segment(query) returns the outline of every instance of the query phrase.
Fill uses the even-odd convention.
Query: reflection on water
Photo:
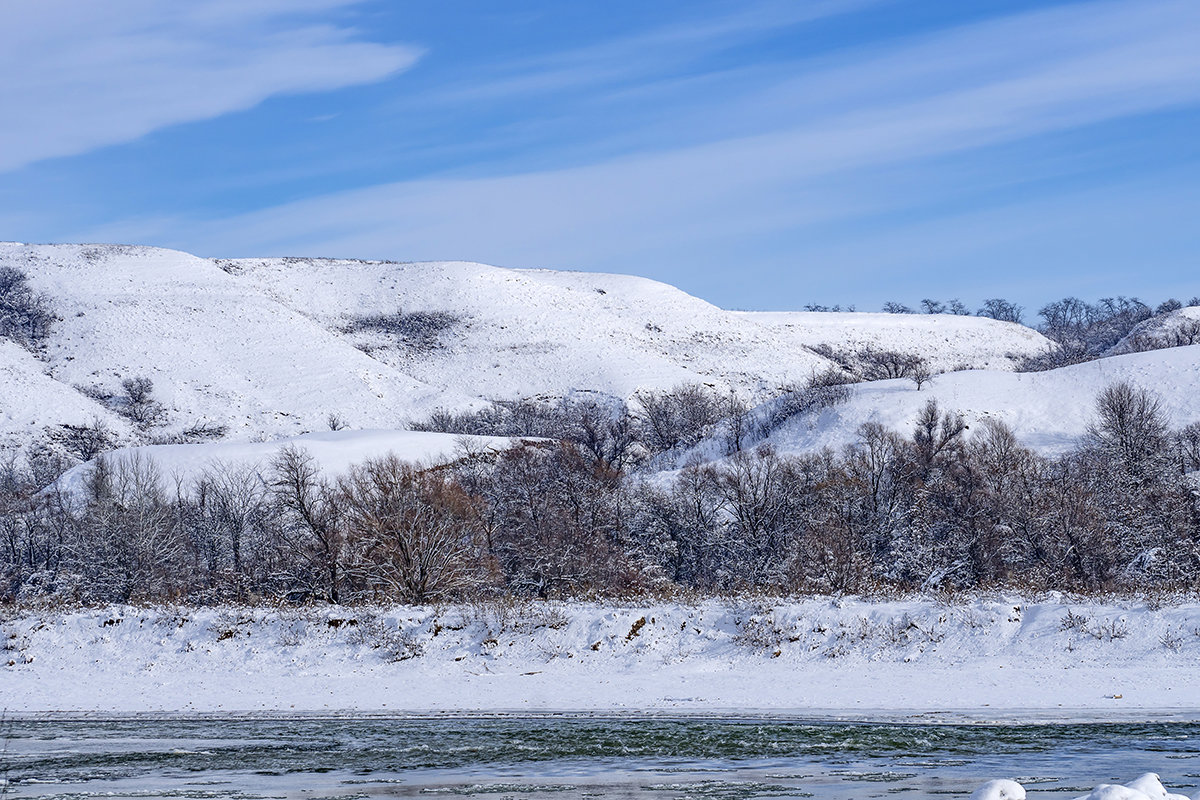
[[[239,719],[80,721],[9,721],[0,769],[7,771],[10,797],[337,798],[471,796],[506,798],[721,798],[856,798],[964,796],[985,779],[1009,776],[1026,785],[1032,798],[1063,800],[1084,793],[1098,782],[1125,782],[1146,771],[1158,772],[1169,788],[1190,794],[1200,776],[1200,724],[1188,723],[989,726],[824,723],[722,719],[552,718],[478,719]]]

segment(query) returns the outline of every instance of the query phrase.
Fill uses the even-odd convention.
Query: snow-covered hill
[[[854,385],[850,401],[813,415],[794,417],[771,435],[769,442],[780,452],[808,452],[828,446],[836,449],[856,441],[859,426],[870,421],[905,434],[911,432],[918,414],[929,399],[936,399],[942,410],[962,412],[970,427],[992,417],[1011,426],[1023,442],[1045,454],[1068,450],[1086,430],[1093,417],[1096,395],[1107,385],[1121,380],[1153,391],[1161,398],[1163,409],[1176,428],[1200,420],[1200,345],[1116,356],[1044,372],[1026,373],[975,370],[940,375],[919,391],[910,380],[892,380]]]
[[[980,317],[939,314],[906,315],[854,312],[743,312],[742,316],[784,332],[810,347],[825,345],[836,351],[853,352],[869,348],[892,351],[924,358],[935,372],[975,369],[1013,370],[1023,358],[1045,352],[1052,343],[1039,332],[1021,325]]]
[[[49,294],[61,320],[46,344],[47,373],[63,386],[117,394],[123,379],[138,376],[149,377],[174,426],[206,422],[228,425],[234,438],[292,435],[321,428],[331,412],[360,427],[393,427],[403,417],[441,406],[467,403],[468,397],[452,396],[372,359],[301,315],[244,286],[209,261],[171,251],[148,248],[0,245],[0,262],[23,270],[37,289]]]
[[[0,338],[0,450],[19,449],[41,435],[46,426],[64,424],[84,426],[96,419],[106,419],[117,434],[127,439],[131,432],[129,424],[96,401],[67,384],[50,377],[46,366],[24,348]]]
[[[143,376],[153,381],[155,396],[166,406],[168,422],[156,434],[200,424],[227,426],[226,438],[237,441],[294,436],[324,429],[330,413],[357,429],[397,429],[437,408],[462,409],[492,398],[512,398],[588,389],[626,397],[643,388],[662,388],[696,380],[758,400],[831,364],[809,348],[819,343],[876,344],[924,354],[940,367],[1010,367],[1009,356],[1040,352],[1047,342],[1028,328],[972,318],[866,314],[749,314],[726,311],[658,282],[630,276],[509,269],[460,262],[411,264],[303,259],[212,260],[153,247],[0,244],[0,263],[23,271],[35,289],[48,294],[60,318],[39,359],[9,343],[0,341],[0,443],[18,447],[49,425],[104,420],[123,443],[132,443],[132,426],[94,397],[120,393],[122,379]],[[366,318],[416,312],[439,315],[444,329],[417,346],[392,332],[356,325]]]

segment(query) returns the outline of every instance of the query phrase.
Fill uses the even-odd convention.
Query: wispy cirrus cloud
[[[216,254],[312,253],[407,258],[465,257],[504,263],[605,268],[619,258],[636,263],[640,252],[661,254],[678,242],[681,251],[704,243],[767,234],[901,208],[913,198],[885,192],[873,172],[971,150],[1200,102],[1200,49],[1194,46],[1200,27],[1200,6],[1186,0],[1158,0],[1142,3],[1084,3],[975,24],[831,60],[751,96],[729,100],[739,112],[782,122],[775,129],[684,148],[664,149],[576,166],[491,177],[399,181],[323,196],[223,219],[146,222],[143,231],[154,238]],[[90,233],[134,236],[140,222],[131,227],[99,229]],[[790,103],[785,119],[774,107]]]
[[[880,3],[884,0],[809,0],[799,3],[774,0],[739,3],[734,10],[707,17],[668,24],[600,40],[586,46],[551,51],[492,65],[462,84],[446,88],[435,95],[439,101],[455,103],[476,100],[505,100],[515,96],[592,91],[605,87],[643,84],[714,54],[796,26],[858,11]]]
[[[252,107],[275,95],[334,89],[379,80],[413,64],[420,54],[415,48],[365,42],[353,28],[315,19],[356,4],[356,0],[194,0],[169,4],[154,0],[107,0],[101,4],[70,0],[40,0],[34,3],[5,3],[0,38],[0,104],[6,119],[0,127],[0,171],[11,170],[43,159],[79,154],[108,145],[132,140],[169,125],[206,119]]]

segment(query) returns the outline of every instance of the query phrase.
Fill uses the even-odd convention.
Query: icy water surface
[[[638,798],[642,800],[788,798],[964,797],[986,778],[1013,777],[1026,785],[1032,798],[1069,800],[1101,782],[1126,782],[1147,771],[1159,772],[1168,787],[1190,794],[1200,778],[1200,725],[1191,723],[990,726],[812,723],[773,720],[534,718],[398,720],[301,718],[240,720],[9,721],[4,727],[0,771],[7,771],[9,796],[69,798],[400,798],[419,797],[550,798]]]

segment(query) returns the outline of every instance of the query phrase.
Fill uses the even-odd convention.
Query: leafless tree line
[[[39,487],[29,471],[10,463],[0,476],[0,597],[91,602],[177,599],[193,602],[433,602],[500,595],[535,597],[605,597],[686,592],[869,592],[885,587],[912,589],[1007,587],[1085,591],[1193,587],[1200,576],[1200,505],[1190,473],[1200,470],[1200,424],[1173,431],[1153,394],[1117,383],[1098,397],[1093,426],[1075,449],[1056,458],[1035,454],[998,421],[969,430],[962,419],[930,402],[907,434],[867,423],[849,448],[785,457],[763,447],[748,447],[721,461],[690,465],[670,477],[629,471],[592,449],[564,440],[526,441],[504,451],[467,451],[451,464],[423,468],[391,457],[365,461],[337,481],[328,480],[305,451],[288,447],[263,469],[214,468],[194,485],[171,485],[147,459],[98,459],[81,492]]]

